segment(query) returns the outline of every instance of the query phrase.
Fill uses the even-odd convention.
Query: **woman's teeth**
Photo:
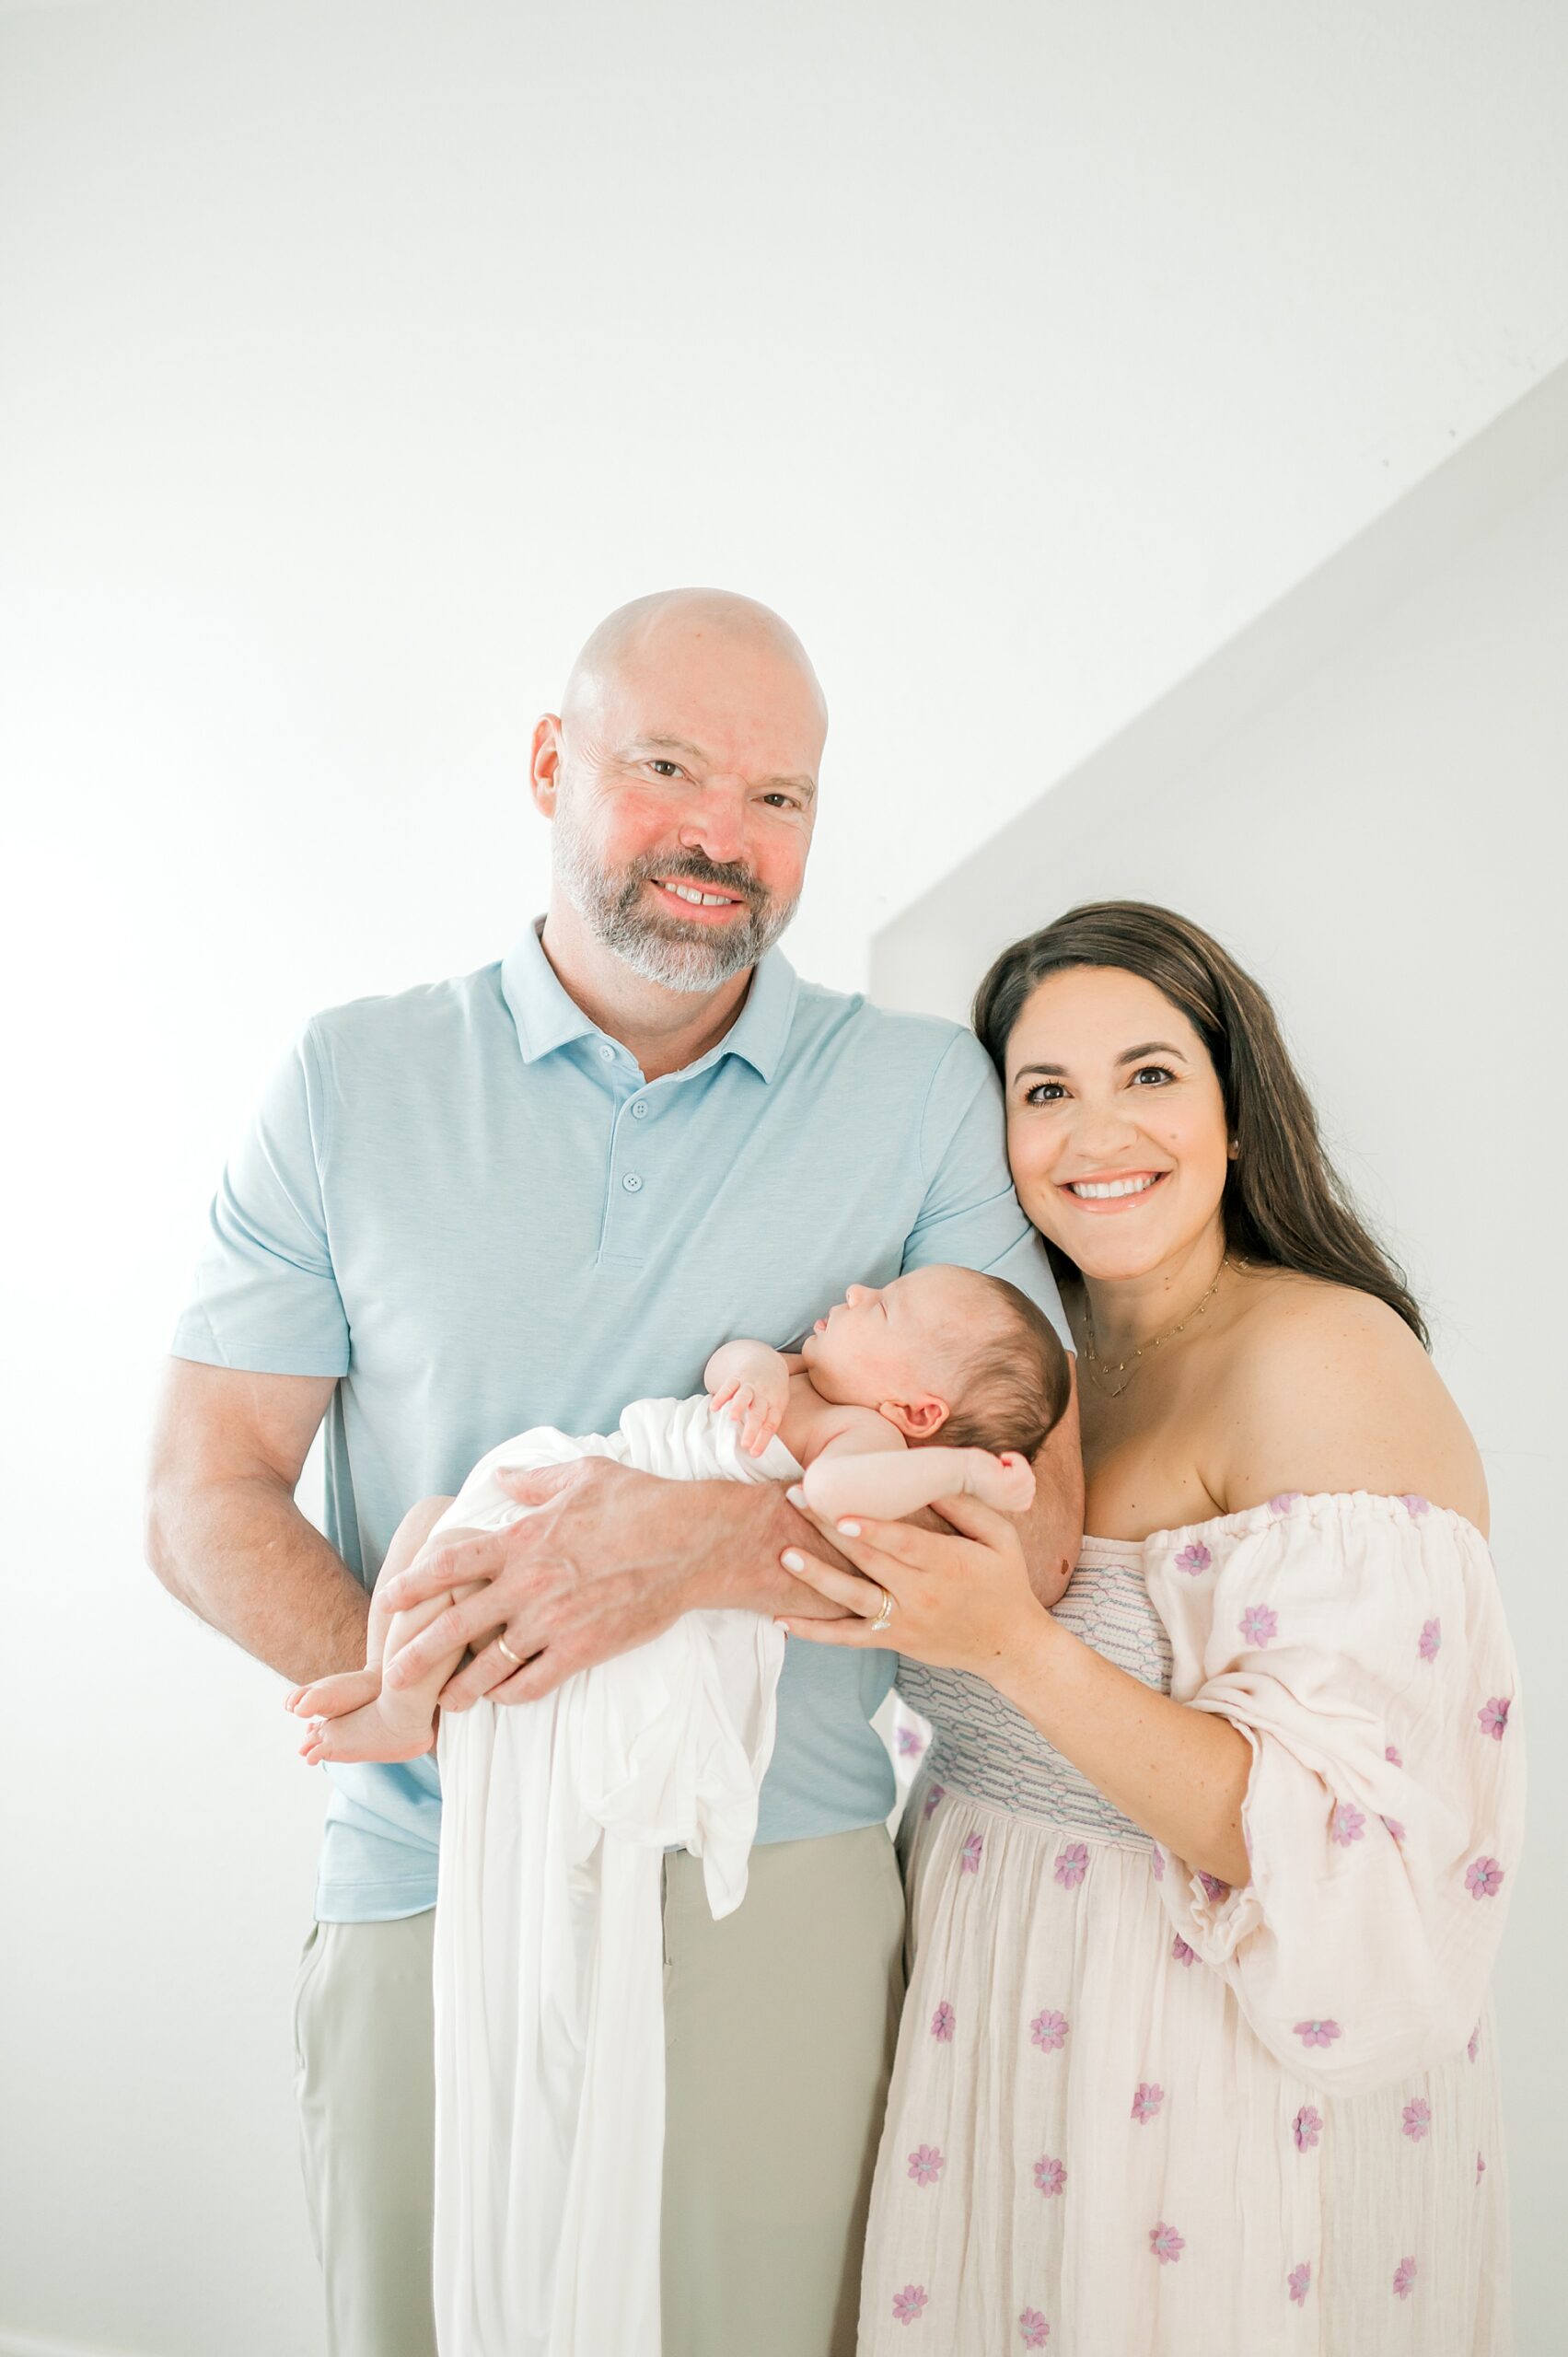
[[[1090,1200],[1103,1200],[1139,1193],[1150,1188],[1162,1174],[1149,1174],[1121,1180],[1100,1182],[1070,1182],[1070,1191],[1081,1198]]]

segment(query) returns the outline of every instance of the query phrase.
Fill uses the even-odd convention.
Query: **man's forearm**
[[[303,1515],[281,1483],[256,1476],[194,1484],[153,1498],[147,1526],[147,1560],[165,1585],[204,1621],[295,1683],[364,1665],[368,1595],[334,1550]]]
[[[785,1548],[807,1549],[821,1557],[827,1553],[821,1535],[789,1504],[783,1487],[776,1483],[749,1484],[714,1480],[694,1483],[667,1482],[667,1509],[674,1517],[677,1535],[684,1524],[689,1560],[685,1608],[738,1608],[810,1618],[837,1617],[839,1608],[784,1572],[779,1559]]]

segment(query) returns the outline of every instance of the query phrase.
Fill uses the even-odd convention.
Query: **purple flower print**
[[[926,1793],[923,1808],[923,1820],[928,1823],[946,1794],[946,1788],[938,1782],[933,1782]]]
[[[1507,1725],[1510,1704],[1509,1698],[1493,1697],[1489,1699],[1477,1713],[1479,1724],[1482,1733],[1500,1742]]]
[[[1402,1846],[1406,1839],[1406,1829],[1402,1821],[1390,1817],[1383,1817],[1381,1820],[1397,1845]]]
[[[1478,2023],[1471,2034],[1467,2045],[1467,2052],[1469,2060],[1473,2062],[1476,2059],[1481,2040],[1481,2025]]]
[[[1284,1515],[1293,1504],[1300,1499],[1303,1493],[1296,1492],[1277,1493],[1269,1502],[1271,1511],[1277,1515]]]
[[[1199,1878],[1211,1903],[1216,1905],[1223,1903],[1230,1895],[1231,1886],[1223,1880],[1201,1869]]]
[[[1504,1871],[1496,1858],[1482,1855],[1472,1862],[1466,1874],[1466,1887],[1476,1900],[1495,1896],[1504,1878]]]
[[[945,2157],[938,2148],[923,2143],[908,2155],[908,2175],[918,2186],[924,2187],[935,2182],[945,2164]]]
[[[1064,2165],[1058,2159],[1045,2155],[1034,2165],[1033,2173],[1034,2183],[1040,2193],[1047,2198],[1058,2197],[1063,2190],[1067,2176]]]
[[[1346,1803],[1340,1803],[1334,1809],[1330,1826],[1330,1838],[1337,1845],[1348,1847],[1364,1838],[1365,1819],[1362,1812]]]
[[[1408,2298],[1417,2272],[1416,2261],[1413,2256],[1407,2256],[1402,2258],[1393,2277],[1392,2287],[1395,2295],[1403,2300]]]
[[[1261,1648],[1267,1645],[1278,1633],[1278,1618],[1272,1608],[1265,1605],[1255,1605],[1247,1609],[1240,1621],[1240,1633],[1249,1644]]]
[[[1305,2047],[1327,2049],[1342,2035],[1341,2026],[1332,2019],[1307,2019],[1295,2025],[1295,2034],[1301,2038]]]
[[[1431,2113],[1429,2102],[1425,2098],[1416,2097],[1403,2107],[1403,2134],[1413,2142],[1421,2142],[1429,2135],[1431,2127]]]
[[[1385,1753],[1385,1758],[1387,1761],[1400,1768],[1403,1767],[1403,1761],[1401,1754],[1396,1746],[1390,1744],[1386,1747]]]
[[[1185,2246],[1184,2239],[1173,2227],[1161,2223],[1149,2232],[1150,2250],[1161,2266],[1177,2263]]]
[[[1487,2165],[1481,2154],[1478,2151],[1476,2160],[1476,2174],[1475,2182],[1479,2186],[1481,2177],[1485,2173]]]
[[[1066,1845],[1056,1858],[1053,1870],[1055,1881],[1063,1888],[1075,1889],[1084,1880],[1087,1871],[1088,1856],[1087,1846],[1081,1842],[1074,1842]]]
[[[939,2043],[952,2042],[955,2026],[955,2015],[953,2006],[947,2001],[940,2001],[931,2018],[930,2036]]]
[[[1195,1952],[1179,1933],[1173,1939],[1171,1953],[1173,1959],[1185,1968],[1190,1967],[1196,1960]]]
[[[1159,2084],[1139,2083],[1132,2100],[1131,2117],[1143,2125],[1157,2115],[1163,2102],[1163,2088]]]
[[[1069,2031],[1069,2024],[1066,2016],[1058,2010],[1044,2010],[1033,2019],[1030,2027],[1032,2043],[1046,2052],[1059,2050],[1063,2045]]]
[[[1209,1568],[1213,1560],[1210,1550],[1202,1541],[1193,1541],[1181,1550],[1174,1559],[1176,1568],[1191,1576],[1197,1576]]]
[[[1307,2105],[1298,2109],[1292,2125],[1293,2141],[1297,2151],[1303,2153],[1315,2148],[1318,2143],[1323,2126],[1322,2117],[1314,2106]]]
[[[895,2320],[906,2326],[919,2319],[928,2302],[928,2294],[924,2287],[910,2284],[893,2295],[892,2309]]]
[[[983,1837],[976,1831],[968,1836],[963,1842],[960,1859],[960,1873],[978,1875],[983,1851]]]
[[[1440,1620],[1434,1617],[1426,1620],[1423,1625],[1419,1642],[1419,1653],[1422,1659],[1429,1664],[1434,1660],[1441,1645],[1441,1628]]]
[[[1431,1511],[1430,1503],[1425,1497],[1413,1493],[1403,1493],[1400,1501],[1412,1517],[1421,1517]]]
[[[1040,2311],[1028,2306],[1020,2314],[1018,2321],[1023,2346],[1030,2351],[1043,2348],[1050,2333],[1050,2325]]]
[[[1166,1859],[1163,1852],[1157,1845],[1153,1848],[1151,1855],[1151,1868],[1156,1882],[1163,1882],[1166,1871]]]
[[[897,1748],[900,1756],[908,1758],[918,1758],[925,1747],[923,1736],[915,1729],[901,1724],[897,1730]]]
[[[1291,2270],[1288,2278],[1289,2296],[1293,2304],[1304,2308],[1311,2279],[1310,2263],[1304,2262]]]

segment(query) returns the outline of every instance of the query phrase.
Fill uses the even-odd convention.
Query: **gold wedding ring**
[[[507,1645],[504,1636],[498,1635],[495,1642],[499,1649],[507,1659],[519,1667],[525,1666],[521,1658],[514,1654]]]
[[[873,1632],[884,1630],[889,1624],[895,1607],[895,1598],[884,1588],[878,1588],[883,1602],[878,1616],[869,1624]]]

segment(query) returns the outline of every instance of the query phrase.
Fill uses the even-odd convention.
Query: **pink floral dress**
[[[1147,1840],[982,1682],[903,1663],[899,1687],[935,1733],[905,1817],[912,1976],[873,2198],[863,2285],[861,2351],[978,2357],[1043,2348],[1053,2357],[1478,2357],[1509,2351],[1506,2194],[1488,1980],[1519,1848],[1523,1811],[1516,1670],[1487,1546],[1468,1521],[1423,1501],[1363,1494],[1296,1497],[1132,1543],[1090,1538],[1056,1618],[1145,1683],[1232,1721],[1254,1752],[1243,1820],[1252,1879],[1235,1890]]]

